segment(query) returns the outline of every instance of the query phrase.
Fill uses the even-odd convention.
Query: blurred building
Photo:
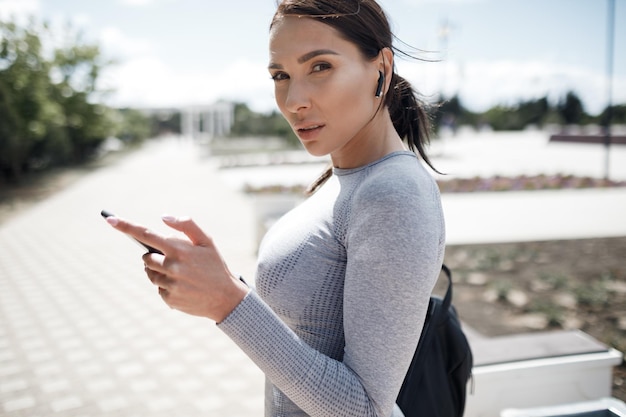
[[[206,140],[210,140],[215,137],[221,137],[229,134],[234,122],[234,104],[230,102],[221,101],[219,102],[205,106],[191,106],[181,110],[181,129],[184,136],[195,139]]]

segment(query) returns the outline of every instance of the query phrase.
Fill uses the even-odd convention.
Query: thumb
[[[162,220],[165,224],[174,229],[185,234],[195,246],[208,246],[212,244],[212,239],[189,217],[178,218],[173,216],[166,215],[162,216]]]

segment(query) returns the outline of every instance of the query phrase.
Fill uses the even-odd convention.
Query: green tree
[[[27,171],[57,164],[82,162],[89,158],[102,141],[113,131],[113,125],[108,108],[98,103],[97,79],[103,66],[109,64],[102,60],[98,46],[83,44],[79,37],[73,34],[68,46],[52,49],[52,59],[46,57],[41,39],[52,39],[51,32],[46,25],[39,25],[33,19],[27,26],[21,27],[13,22],[0,22],[0,116],[0,174],[11,180],[17,180]]]
[[[544,97],[539,99],[526,101],[519,104],[517,111],[519,114],[520,129],[530,125],[542,126],[547,118],[549,111],[549,103],[547,97]]]
[[[456,95],[449,99],[445,99],[432,110],[432,121],[434,129],[437,130],[444,126],[450,127],[454,129],[461,125],[478,125],[478,115],[466,109],[458,95]]]
[[[565,124],[579,124],[584,120],[585,114],[582,102],[579,98],[575,93],[570,91],[566,95],[564,99],[559,102],[557,108]]]
[[[76,163],[82,162],[89,158],[106,137],[114,133],[114,125],[107,108],[93,100],[98,93],[97,86],[97,81],[103,67],[109,64],[102,59],[98,45],[82,44],[78,35],[67,47],[56,49],[54,56],[51,72],[59,80],[53,84],[51,90],[53,99],[62,106],[65,123],[65,127],[72,149],[71,162]]]
[[[596,118],[597,122],[604,126],[608,125],[609,113],[610,113],[611,124],[626,124],[626,103],[621,105],[614,105],[609,108],[608,106],[604,109],[602,113]]]
[[[152,131],[151,120],[144,114],[140,111],[135,109],[119,109],[116,116],[117,121],[116,126],[115,135],[127,143],[137,143],[142,141],[152,135]]]
[[[288,123],[280,113],[276,111],[266,114],[259,113],[252,111],[245,103],[236,103],[234,109],[234,123],[231,132],[231,136],[235,137],[256,136],[269,136],[280,137],[284,139],[289,143],[293,145],[300,144]]]
[[[520,127],[516,119],[515,115],[515,111],[513,108],[500,105],[488,109],[483,115],[484,121],[495,130],[514,130]]]
[[[0,22],[0,112],[3,116],[0,120],[0,168],[5,176],[11,179],[18,179],[29,167],[33,153],[44,148],[45,137],[49,134],[48,129],[60,111],[57,104],[48,99],[50,63],[43,58],[41,41],[33,21],[25,28],[21,28],[12,22],[6,23]]]
[[[521,130],[530,125],[535,125],[539,126],[543,125],[546,121],[550,112],[550,107],[547,97],[535,100],[523,101],[513,106],[495,106],[484,113],[483,118],[494,130]]]
[[[436,110],[434,111],[432,121],[435,128],[437,130],[445,126],[455,130],[462,118],[465,111],[457,94],[449,99],[444,99],[440,105],[436,107]]]

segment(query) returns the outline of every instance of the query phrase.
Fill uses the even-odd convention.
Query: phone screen
[[[131,236],[129,236],[132,240],[140,245],[144,248],[150,253],[164,254],[161,251],[146,244],[136,239]],[[114,214],[106,210],[102,210],[101,212],[101,216],[106,219],[108,217],[114,216]]]

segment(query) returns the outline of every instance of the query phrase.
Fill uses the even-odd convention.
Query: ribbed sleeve
[[[395,404],[395,399],[418,341],[429,297],[441,266],[445,241],[445,229],[438,190],[435,183],[411,152],[398,152],[367,166],[353,170],[335,170],[335,176],[319,192],[279,220],[266,236],[260,248],[256,287],[219,326],[266,374],[266,417],[288,416],[402,416]]]
[[[330,359],[307,345],[290,330],[257,295],[253,290],[226,319],[218,325],[260,368],[271,382],[280,387],[285,394],[301,407],[309,410],[311,416],[364,416],[377,415],[369,407],[369,400],[356,374],[340,362]]]

